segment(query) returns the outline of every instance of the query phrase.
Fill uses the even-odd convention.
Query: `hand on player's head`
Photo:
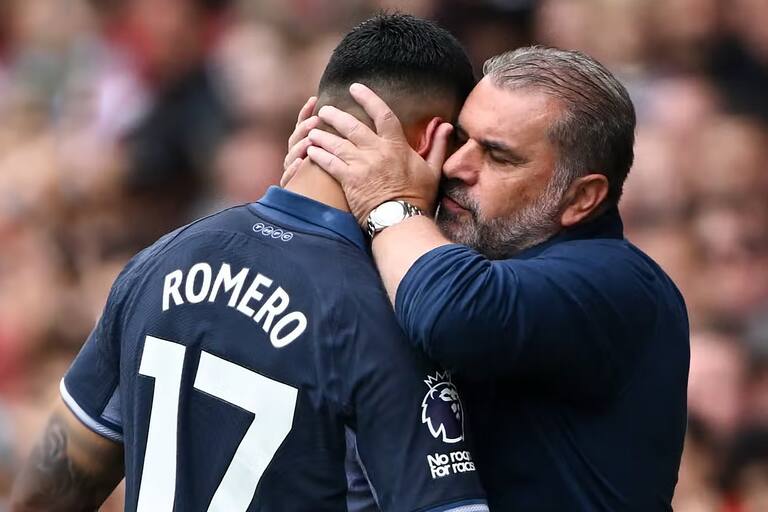
[[[353,116],[334,107],[325,106],[318,113],[320,119],[340,135],[333,134],[317,128],[310,131],[309,138],[312,144],[307,151],[309,158],[336,179],[342,186],[353,214],[363,225],[371,210],[387,200],[398,199],[406,200],[426,211],[432,210],[452,126],[444,122],[437,128],[426,160],[411,148],[404,134],[399,120],[386,103],[371,90],[358,83],[350,87],[351,94],[374,122],[376,131],[372,130]]]
[[[288,152],[284,160],[284,172],[280,181],[280,186],[284,187],[296,173],[302,161],[307,155],[306,151],[311,143],[307,137],[310,130],[318,126],[320,120],[313,113],[318,100],[317,96],[313,96],[308,99],[299,112],[295,128],[288,141]]]

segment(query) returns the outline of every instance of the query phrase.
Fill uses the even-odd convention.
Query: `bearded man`
[[[581,53],[541,47],[520,48],[487,61],[482,79],[465,102],[455,127],[444,123],[437,130],[433,148],[446,147],[452,132],[456,148],[447,160],[432,157],[427,163],[409,147],[396,117],[369,87],[354,83],[349,90],[372,119],[372,128],[330,105],[319,110],[317,117],[337,132],[312,129],[287,161],[303,152],[341,183],[352,211],[371,236],[374,258],[398,317],[412,343],[460,377],[478,467],[492,510],[557,511],[670,511],[685,433],[689,338],[686,304],[674,284],[656,263],[625,239],[617,204],[633,159],[635,111],[626,89],[603,66]],[[310,117],[294,137],[315,122]],[[436,221],[430,216],[439,202]]]

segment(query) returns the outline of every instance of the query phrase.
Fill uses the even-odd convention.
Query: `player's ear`
[[[438,127],[444,122],[440,117],[433,117],[427,124],[422,132],[415,146],[416,151],[422,158],[426,158],[429,153],[433,143],[434,137]]]

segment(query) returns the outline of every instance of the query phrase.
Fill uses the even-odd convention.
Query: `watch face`
[[[382,226],[388,226],[403,220],[407,213],[405,207],[401,204],[395,201],[391,201],[382,204],[371,213],[371,220],[376,224]]]

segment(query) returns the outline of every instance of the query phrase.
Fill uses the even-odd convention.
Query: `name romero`
[[[167,274],[164,279],[162,306],[164,312],[171,308],[185,303],[198,304],[206,301],[210,303],[226,300],[226,305],[251,318],[267,333],[273,346],[277,348],[282,348],[294,341],[303,334],[307,326],[307,319],[304,313],[297,311],[287,312],[290,302],[289,294],[280,286],[272,289],[273,280],[258,272],[251,278],[251,269],[243,268],[234,276],[231,267],[228,263],[223,263],[214,277],[212,268],[207,262],[193,264],[186,273],[179,269]],[[264,301],[265,292],[272,290]],[[246,283],[250,283],[246,289]]]

